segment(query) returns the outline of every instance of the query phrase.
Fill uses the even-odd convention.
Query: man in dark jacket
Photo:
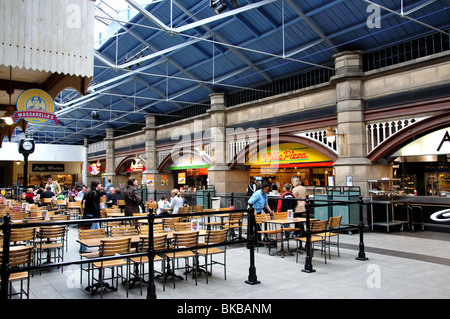
[[[84,204],[84,210],[83,219],[101,218],[100,207],[100,197],[99,192],[101,185],[98,180],[92,180],[90,190],[84,194],[83,200]],[[82,227],[86,229],[99,229],[100,227],[99,223],[93,222],[95,223],[90,223],[83,225],[82,223]],[[80,252],[88,252],[86,246],[82,245]]]
[[[125,216],[132,216],[136,213],[140,213],[139,205],[141,204],[141,197],[139,196],[138,189],[137,190],[138,181],[136,178],[130,177],[128,180],[127,186],[124,192],[124,196],[125,206],[124,210]],[[137,224],[135,220],[133,220],[131,225],[135,225]]]

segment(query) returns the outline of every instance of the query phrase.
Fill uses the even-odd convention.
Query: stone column
[[[89,148],[88,143],[88,139],[86,138],[84,138],[84,150],[85,152],[83,161],[82,178],[82,184],[85,185],[89,186],[87,178],[88,166],[88,150]]]
[[[147,189],[150,193],[156,189],[158,189],[155,185],[161,185],[161,181],[160,176],[158,173],[158,162],[156,144],[156,120],[155,116],[145,116],[146,125],[143,129],[145,133],[145,160],[146,158],[145,170],[143,173],[143,180],[146,184],[148,175],[153,175],[153,185],[147,184]]]
[[[114,129],[112,128],[107,128],[106,131],[105,144],[106,142],[106,170],[104,174],[103,175],[105,178],[105,184],[107,184],[109,179],[111,179],[112,183],[116,186],[115,175],[116,177],[115,170],[115,160],[114,139]]]
[[[391,169],[390,165],[384,164],[371,164],[367,158],[366,131],[364,118],[363,83],[362,78],[363,74],[362,63],[362,51],[349,51],[336,54],[334,57],[336,73],[332,80],[336,83],[337,117],[337,134],[336,138],[338,145],[339,158],[334,164],[336,181],[335,185],[345,187],[347,176],[351,176],[353,181],[353,186],[359,186],[363,196],[367,196],[368,184],[368,180],[391,176]]]
[[[229,170],[226,161],[226,123],[225,100],[225,95],[222,93],[215,93],[210,95],[211,103],[211,109],[208,111],[211,118],[211,158],[212,164],[208,169],[208,173],[209,183],[215,186],[216,193],[225,193],[229,191],[227,188],[227,181]]]

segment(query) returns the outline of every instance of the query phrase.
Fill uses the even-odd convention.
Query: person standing
[[[251,177],[250,180],[250,182],[247,187],[247,194],[248,196],[252,196],[257,189],[257,186],[255,182],[255,178]]]
[[[253,204],[254,209],[256,214],[261,214],[263,209],[267,210],[268,213],[273,214],[273,212],[268,204],[268,192],[270,191],[270,187],[268,183],[265,182],[261,185],[261,189],[257,190],[248,200],[248,204]]]
[[[114,185],[111,181],[111,179],[108,179],[108,183],[106,184],[105,189],[106,194],[109,194],[110,190],[110,189],[114,187]]]
[[[84,207],[83,219],[101,218],[100,207],[100,198],[99,191],[101,187],[100,181],[96,180],[92,180],[89,191],[85,192],[83,197]],[[101,225],[97,222],[93,222],[89,224],[82,225],[83,228],[88,229],[99,229]],[[88,252],[87,247],[81,244],[80,252],[84,253]]]
[[[138,193],[138,189],[137,188],[138,184],[138,180],[134,177],[130,177],[128,180],[126,189],[125,190],[123,195],[124,195],[125,206],[124,209],[125,216],[133,216],[133,214],[141,213],[139,207],[141,203],[142,200]],[[134,220],[130,223],[135,226],[137,225],[137,222]]]
[[[301,180],[297,177],[293,177],[291,181],[294,187],[292,191],[292,194],[298,199],[305,199],[307,194],[307,192],[305,187],[301,185]],[[304,200],[300,200],[302,201],[297,201],[297,204],[294,211],[294,217],[301,217],[301,214],[305,212],[305,204],[306,204]]]
[[[263,209],[267,210],[268,213],[273,214],[273,212],[268,204],[268,193],[270,190],[270,186],[267,182],[263,182],[260,189],[255,192],[254,193],[248,200],[248,204],[253,204],[254,211],[255,215],[263,213]],[[257,224],[256,227],[257,237],[257,241],[261,243],[261,233],[258,233],[259,230],[261,230],[261,225]]]
[[[52,192],[56,195],[57,195],[61,192],[61,188],[59,184],[55,181],[52,180],[52,178],[48,178],[48,182],[45,186],[45,190],[46,189],[49,187],[50,187]]]
[[[293,194],[291,192],[291,185],[287,183],[283,185],[283,191],[280,195],[280,200],[278,200],[277,211],[278,212],[285,212],[289,210],[290,210],[294,211],[296,207],[297,203],[296,201],[292,200],[281,200],[288,198],[293,199],[295,198]]]
[[[177,189],[173,189],[171,192],[172,195],[170,203],[170,207],[172,211],[172,214],[178,214],[178,211],[180,207],[183,207],[183,200],[181,197],[181,193]]]

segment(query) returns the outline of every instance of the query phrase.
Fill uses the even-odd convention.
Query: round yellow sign
[[[16,104],[17,110],[14,114],[14,121],[16,122],[21,119],[28,121],[29,123],[40,124],[50,120],[56,125],[58,121],[55,115],[53,114],[55,110],[54,101],[52,97],[46,92],[40,89],[29,89],[20,94],[17,100]]]

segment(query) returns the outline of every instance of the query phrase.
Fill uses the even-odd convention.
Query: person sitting
[[[42,191],[42,194],[40,196],[41,199],[48,198],[53,198],[55,195],[55,193],[51,191],[51,187],[49,185],[43,193]]]
[[[167,199],[167,196],[163,194],[158,202],[157,216],[158,215],[165,214],[169,214],[169,208],[170,204]]]
[[[114,187],[110,187],[109,192],[106,196],[106,203],[108,207],[112,207],[113,205],[117,205],[117,201],[118,197]]]
[[[32,188],[28,188],[25,196],[25,199],[27,203],[34,204],[34,195],[33,190]]]

